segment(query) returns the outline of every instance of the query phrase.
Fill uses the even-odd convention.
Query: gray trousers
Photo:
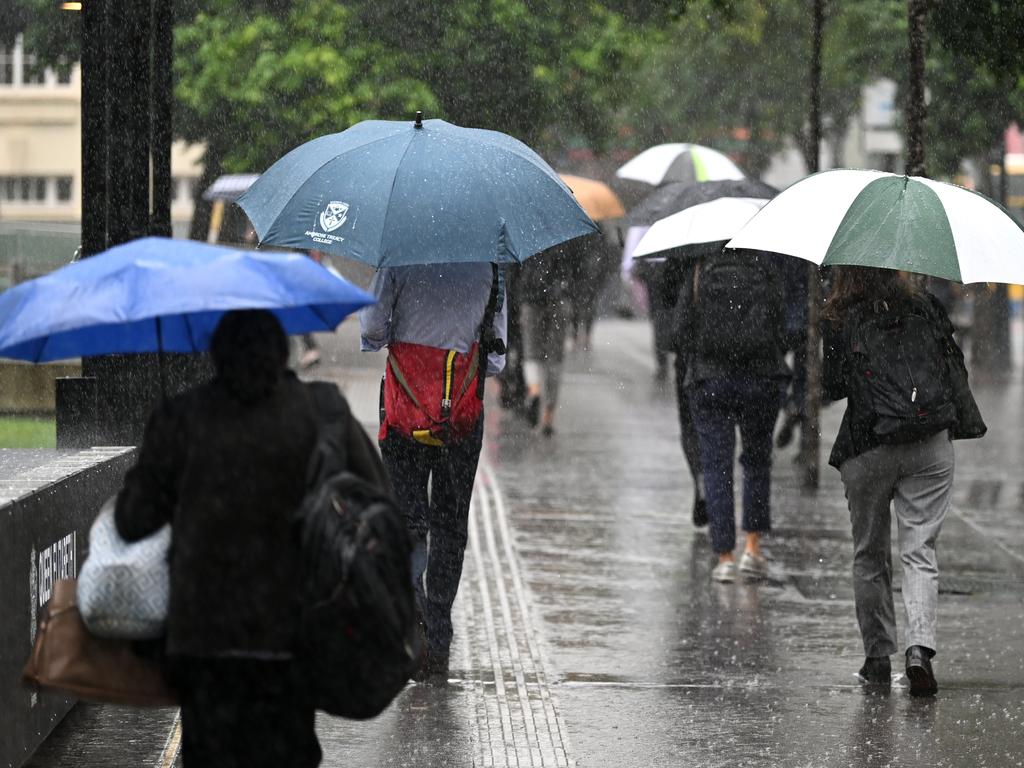
[[[549,304],[540,305],[524,303],[521,308],[521,319],[523,338],[524,377],[527,386],[541,384],[544,405],[553,409],[557,404],[560,388],[566,335],[569,323],[569,306],[567,302],[559,301]]]
[[[918,443],[881,446],[843,462],[841,471],[851,518],[855,552],[853,569],[856,610],[866,656],[888,656],[898,652],[892,591],[891,508],[896,512],[899,553],[903,569],[902,589],[908,629],[907,646],[918,645],[934,650],[938,592],[938,569],[935,544],[951,502],[955,452],[946,431]]]

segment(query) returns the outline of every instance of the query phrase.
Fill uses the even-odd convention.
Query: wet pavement
[[[1024,765],[1024,479],[1019,470],[1024,449],[1024,392],[1019,373],[976,389],[991,431],[985,440],[957,443],[956,507],[940,537],[939,698],[912,700],[900,678],[886,696],[864,692],[853,675],[863,659],[852,603],[850,527],[837,471],[825,467],[817,494],[801,491],[791,449],[777,452],[773,492],[774,533],[767,543],[771,578],[761,583],[713,584],[708,536],[690,525],[692,489],[682,462],[672,390],[654,384],[648,327],[642,322],[607,321],[597,326],[593,351],[571,353],[555,437],[535,437],[516,416],[489,408],[486,441],[472,512],[470,544],[455,614],[456,636],[449,687],[410,686],[387,712],[368,724],[320,718],[318,725],[327,766],[967,766]],[[105,750],[105,765],[166,765],[174,759],[174,712],[131,713],[107,707],[81,707],[31,765],[91,765],[90,751]],[[325,362],[311,373],[342,382],[361,420],[373,424],[382,357],[353,355],[355,328],[347,322],[336,339],[326,339]],[[826,450],[842,416],[840,405],[824,412]]]

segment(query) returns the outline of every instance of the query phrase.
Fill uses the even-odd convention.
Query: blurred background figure
[[[523,374],[526,390],[525,415],[531,426],[539,426],[544,437],[554,433],[554,418],[560,389],[565,343],[572,316],[571,292],[577,287],[572,284],[573,266],[586,256],[595,237],[577,239],[550,249],[528,260],[521,266],[517,286],[519,294],[523,358]]]
[[[300,335],[300,342],[302,349],[298,362],[301,369],[308,369],[318,364],[321,359],[321,349],[312,333],[310,333]],[[315,250],[310,250],[307,254],[312,260],[322,264],[324,255],[321,251]]]
[[[807,341],[808,267],[799,260],[785,256],[774,256],[770,254],[762,254],[763,258],[774,260],[782,277],[785,296],[785,351],[792,354],[792,377],[783,402],[783,419],[776,438],[776,445],[780,448],[786,447],[792,442],[796,428],[803,425],[805,418],[807,367]]]

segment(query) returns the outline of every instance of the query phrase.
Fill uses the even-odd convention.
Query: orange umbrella
[[[592,220],[597,221],[605,219],[617,218],[625,215],[625,210],[620,200],[611,188],[604,183],[596,180],[567,174],[559,174],[563,182],[571,189],[579,203]]]

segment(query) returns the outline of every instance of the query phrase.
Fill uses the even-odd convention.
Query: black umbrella
[[[704,182],[696,184],[681,182],[669,183],[657,188],[644,198],[629,214],[629,225],[633,227],[647,227],[664,218],[693,206],[726,197],[770,199],[778,195],[778,189],[754,179],[742,179]]]

